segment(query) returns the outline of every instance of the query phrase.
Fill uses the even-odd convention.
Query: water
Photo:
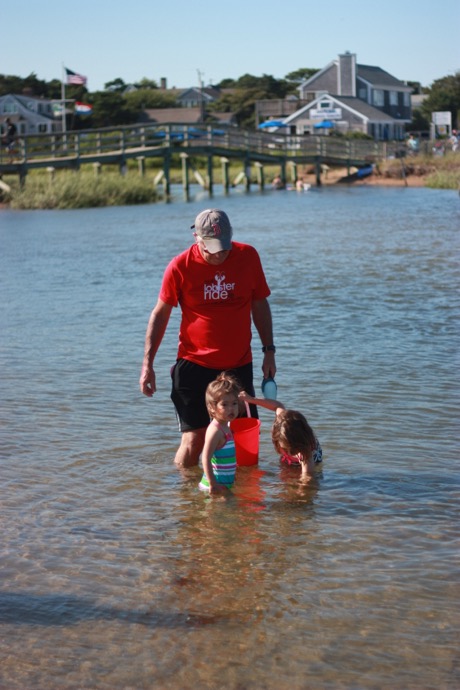
[[[140,207],[52,212],[0,212],[1,364],[1,480],[0,687],[10,690],[200,688],[451,690],[460,686],[458,660],[458,436],[459,198],[455,192],[420,189],[328,188],[301,195],[292,192],[236,193],[213,200],[230,214],[236,238],[258,247],[272,291],[271,302],[276,335],[278,398],[305,413],[323,444],[325,458],[317,489],[300,487],[296,470],[280,468],[270,441],[271,413],[262,409],[261,459],[258,467],[239,469],[233,501],[207,500],[197,489],[201,470],[176,471],[172,462],[178,439],[167,375],[176,351],[178,316],[175,310],[156,362],[159,389],[152,401],[139,394],[138,381],[146,325],[167,261],[192,241],[190,226],[197,212],[210,204],[206,198]],[[262,352],[255,341],[256,386],[260,389]]]

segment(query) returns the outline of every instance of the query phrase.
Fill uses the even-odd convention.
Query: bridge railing
[[[29,135],[18,139],[14,157],[17,162],[50,161],[67,158],[74,159],[109,155],[117,152],[139,154],[149,151],[153,154],[158,149],[182,150],[187,149],[211,152],[215,150],[233,150],[239,153],[246,152],[253,160],[258,155],[266,157],[316,157],[350,161],[371,161],[396,155],[404,149],[404,142],[378,142],[329,136],[302,136],[244,130],[228,126],[176,124],[152,124],[148,123],[98,129],[74,131],[64,133]],[[0,150],[0,162],[4,162],[9,155],[2,146]]]

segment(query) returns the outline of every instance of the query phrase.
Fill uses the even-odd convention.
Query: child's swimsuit
[[[235,446],[232,432],[228,429],[226,432],[222,427],[215,419],[211,423],[216,424],[225,434],[225,442],[224,446],[216,450],[211,459],[212,470],[215,478],[218,483],[224,485],[230,489],[234,482],[236,470],[236,459]],[[204,491],[209,491],[209,483],[204,473],[198,488]]]
[[[296,456],[292,456],[287,454],[283,454],[280,459],[283,463],[293,466],[297,466],[300,465],[300,461]],[[322,462],[322,448],[320,444],[318,439],[316,439],[316,446],[313,452],[313,460],[316,464]]]

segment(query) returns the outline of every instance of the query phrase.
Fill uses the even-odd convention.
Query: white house
[[[17,127],[18,135],[46,133],[58,132],[62,130],[61,118],[55,119],[53,111],[53,101],[41,98],[18,95],[8,94],[0,97],[0,121],[3,131],[5,128],[4,122],[8,117]]]

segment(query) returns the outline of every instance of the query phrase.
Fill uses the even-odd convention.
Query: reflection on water
[[[237,238],[258,246],[272,290],[271,302],[276,331],[279,398],[305,412],[322,443],[325,457],[316,485],[301,486],[297,469],[280,466],[270,442],[271,413],[262,410],[260,465],[239,469],[234,494],[227,500],[209,500],[197,490],[200,468],[177,472],[171,463],[179,440],[169,394],[168,370],[175,357],[178,315],[174,315],[157,359],[158,392],[153,400],[143,399],[137,387],[146,321],[168,259],[188,244],[191,220],[207,202],[68,212],[1,212],[0,237],[2,412],[0,422],[1,488],[0,686],[10,689],[145,688],[384,688],[449,690],[460,685],[456,651],[458,458],[458,198],[454,193],[425,190],[324,189],[301,195],[285,192],[229,196],[215,201],[229,212]],[[256,372],[260,372],[259,348],[255,346]]]

